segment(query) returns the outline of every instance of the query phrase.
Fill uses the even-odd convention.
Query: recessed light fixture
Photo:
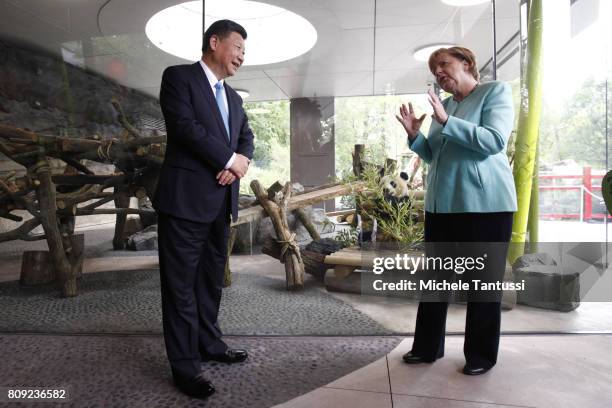
[[[238,95],[240,95],[243,100],[249,97],[250,95],[250,94],[247,90],[241,89],[235,89],[236,93],[237,91]]]
[[[440,48],[447,48],[455,46],[454,44],[441,43],[439,44],[433,44],[421,47],[415,50],[413,56],[417,61],[421,61],[425,62],[429,60],[430,55],[435,51]]]
[[[444,3],[453,6],[459,6],[457,7],[465,6],[469,6],[486,3],[490,3],[492,1],[490,0],[441,0],[443,4]]]
[[[297,57],[309,51],[317,41],[317,32],[309,21],[295,13],[279,7],[254,1],[236,0],[206,0],[205,29],[215,21],[222,19],[230,19],[242,25],[248,33],[244,65],[259,65],[276,63]],[[150,41],[165,52],[187,60],[199,60],[201,56],[202,36],[202,0],[183,3],[166,8],[153,15],[146,24],[145,31]]]

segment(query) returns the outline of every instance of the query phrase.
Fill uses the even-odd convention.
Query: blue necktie
[[[216,101],[224,123],[227,132],[228,138],[230,138],[230,134],[228,120],[228,113],[225,107],[224,98],[223,99],[224,87],[220,81],[215,84],[216,94]]]

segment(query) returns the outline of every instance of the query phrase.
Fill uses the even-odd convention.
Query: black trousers
[[[223,284],[224,270],[227,258],[227,247],[229,232],[229,212],[227,199],[216,219],[209,223],[200,223],[174,217],[160,213],[158,223],[158,238],[162,307],[163,329],[167,355],[175,378],[190,378],[200,373],[200,362],[203,355],[224,353],[227,347],[221,339],[222,334],[217,322]]]
[[[508,243],[511,237],[513,213],[509,212],[487,213],[431,213],[427,212],[425,216],[425,242],[485,242]],[[472,366],[489,368],[496,364],[500,338],[501,302],[476,302],[468,300],[465,329],[464,352],[466,363]],[[433,361],[444,356],[445,330],[448,302],[419,302],[412,353],[428,361]],[[503,254],[491,260],[490,267],[498,271],[499,276],[503,277],[507,245],[504,245]]]

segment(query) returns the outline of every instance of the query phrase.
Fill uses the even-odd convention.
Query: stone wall
[[[158,130],[141,125],[143,117],[153,121],[164,121],[157,99],[121,85],[109,79],[75,66],[63,62],[60,58],[41,51],[0,39],[0,123],[8,124],[46,134],[73,137],[81,137],[97,135],[102,138],[118,137],[123,130],[117,119],[117,113],[110,102],[115,97],[122,106],[129,121],[145,135],[158,133]],[[19,175],[26,173],[24,168],[0,154],[0,176],[14,170]],[[93,223],[114,222],[114,216],[97,216],[95,217],[78,217],[78,225],[89,225]],[[0,233],[19,224],[0,218]],[[56,161],[56,171],[61,171],[62,161]]]

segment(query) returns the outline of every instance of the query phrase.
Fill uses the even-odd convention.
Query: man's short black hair
[[[219,20],[210,25],[204,34],[202,50],[203,54],[209,49],[210,39],[213,35],[217,36],[221,39],[223,39],[230,35],[233,31],[241,35],[243,39],[247,40],[247,33],[245,29],[239,24],[235,22],[230,20],[225,19],[223,20]]]

